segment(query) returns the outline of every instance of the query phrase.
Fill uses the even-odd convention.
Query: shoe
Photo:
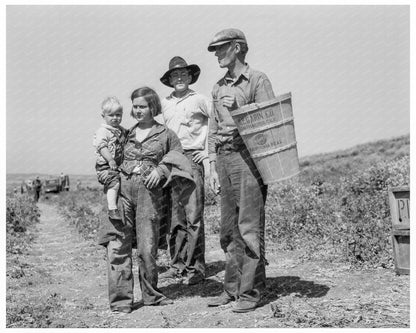
[[[253,311],[257,308],[258,304],[257,302],[247,301],[243,300],[239,300],[235,305],[232,310],[234,312],[239,313],[243,313]]]
[[[154,306],[161,306],[170,305],[174,303],[171,299],[165,298],[160,301],[156,303],[148,304],[145,305]]]
[[[184,279],[183,283],[187,285],[193,285],[197,284],[201,282],[205,279],[203,275],[199,273],[198,273],[190,276],[188,276]]]
[[[131,313],[132,311],[131,307],[129,306],[121,306],[123,307],[119,307],[112,309],[112,312],[117,313]]]
[[[235,297],[231,296],[225,292],[224,292],[218,297],[214,298],[207,304],[209,308],[210,307],[216,307],[220,306],[225,305],[233,301],[234,301]]]
[[[118,209],[114,209],[112,210],[108,210],[108,216],[110,219],[117,220],[121,220],[121,216],[119,211]]]
[[[175,268],[171,267],[166,271],[158,275],[158,278],[161,279],[174,279],[181,278],[182,276],[180,272]]]

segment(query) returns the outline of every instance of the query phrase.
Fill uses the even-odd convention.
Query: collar
[[[196,94],[196,92],[190,89],[188,89],[188,91],[184,96],[179,98],[174,95],[174,91],[165,99],[170,100],[175,100],[180,101],[185,99],[188,98],[188,97]]]
[[[251,72],[250,66],[246,63],[245,62],[245,66],[240,76],[235,79],[233,79],[228,70],[227,72],[223,79],[226,84],[229,82],[230,82],[234,83],[239,81],[241,79],[239,78],[244,78],[248,81],[250,80]]]
[[[152,136],[160,133],[166,130],[165,126],[160,124],[159,123],[155,121],[146,139],[151,137]],[[129,133],[135,133],[136,128],[138,127],[138,123],[137,123],[132,127],[130,128]]]
[[[121,131],[121,129],[119,128],[114,127],[110,125],[106,124],[104,124],[103,122],[102,127],[107,129],[111,131]]]

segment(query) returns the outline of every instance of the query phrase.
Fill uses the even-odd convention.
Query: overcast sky
[[[6,11],[6,39],[6,161],[7,173],[45,173],[94,174],[94,158],[92,143],[93,133],[101,125],[100,104],[105,97],[115,95],[122,101],[125,113],[122,125],[128,127],[135,124],[129,115],[131,104],[129,97],[133,90],[144,85],[152,87],[164,98],[171,90],[158,80],[167,71],[169,60],[176,55],[182,56],[190,64],[198,64],[202,70],[198,81],[190,87],[209,97],[213,84],[226,73],[219,67],[214,54],[207,51],[207,45],[216,32],[227,27],[237,27],[246,33],[249,49],[246,59],[250,66],[266,73],[270,79],[276,94],[292,92],[298,150],[300,157],[347,148],[357,144],[404,135],[410,133],[410,98],[409,94],[410,48],[410,6],[257,6],[253,5],[209,6],[46,6],[7,6]]]

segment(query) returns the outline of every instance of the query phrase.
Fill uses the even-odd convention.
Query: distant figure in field
[[[78,191],[81,190],[82,186],[81,182],[78,178],[76,185],[76,187]]]
[[[95,133],[93,144],[96,150],[96,168],[98,180],[104,187],[104,193],[106,193],[108,209],[108,216],[112,219],[121,220],[121,216],[117,206],[118,194],[120,187],[120,174],[118,168],[122,161],[123,144],[126,136],[127,131],[120,125],[124,109],[116,97],[107,97],[102,103],[101,107],[102,111],[101,115],[104,121],[101,127]],[[104,170],[110,171],[105,179],[100,176]]]
[[[34,198],[35,202],[38,202],[39,200],[42,187],[42,183],[39,177],[40,176],[37,176],[33,183],[34,194]]]
[[[61,172],[60,177],[60,183],[63,187],[63,185],[65,181],[65,176],[63,172]]]

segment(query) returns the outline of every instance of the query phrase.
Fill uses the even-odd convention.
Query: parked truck
[[[50,177],[50,178],[45,179],[43,188],[45,193],[59,193],[61,190],[60,182],[60,178],[58,177],[53,177],[55,178]]]
[[[47,178],[44,183],[44,192],[47,193],[58,193],[62,191],[69,191],[70,186],[69,177],[70,176],[61,174],[60,176],[52,177]]]

